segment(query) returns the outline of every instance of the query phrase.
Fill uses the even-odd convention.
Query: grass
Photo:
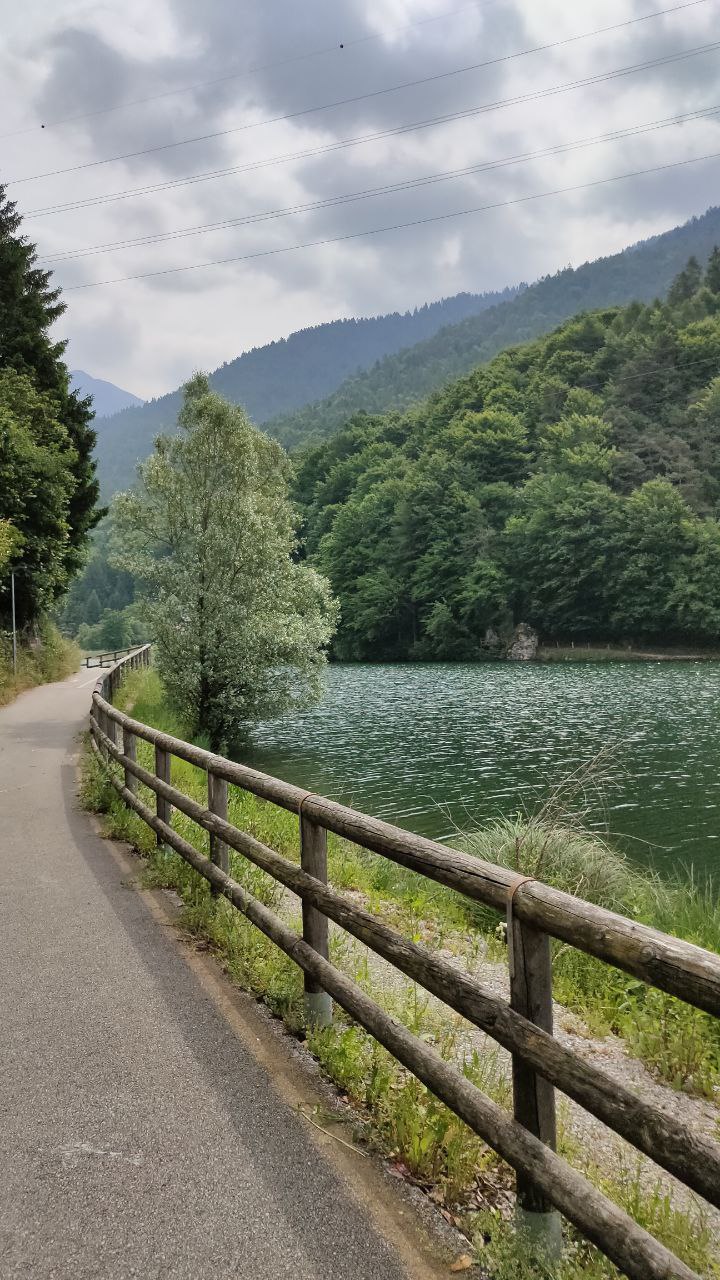
[[[562,823],[550,811],[535,819],[500,820],[464,837],[463,848],[479,857],[541,879],[565,891],[710,950],[720,951],[720,899],[713,883],[698,884],[691,875],[674,881],[634,867],[624,855],[597,836]],[[632,1052],[662,1080],[678,1089],[712,1098],[720,1086],[720,1021],[568,945],[553,943],[553,974],[555,999],[582,1017],[593,1033],[621,1035]],[[478,928],[489,935],[497,917],[480,907],[469,907]]]
[[[660,648],[654,645],[639,645],[632,648],[628,646],[579,642],[575,645],[541,645],[537,651],[537,660],[546,663],[573,662],[635,662],[684,660],[703,661],[717,661],[720,657],[720,650],[706,648],[700,649],[689,646],[678,648]]]
[[[507,1225],[497,1213],[485,1211],[475,1216],[473,1223],[473,1240],[476,1254],[494,1280],[614,1280],[620,1273],[612,1263],[571,1229],[565,1232],[563,1258],[551,1263],[520,1234],[508,1231]],[[649,1189],[641,1176],[640,1162],[626,1166],[611,1180],[595,1169],[593,1180],[646,1230],[663,1243],[700,1275],[715,1280],[720,1274],[714,1241],[701,1214],[677,1209],[668,1193],[659,1182]]]
[[[338,1010],[332,1028],[307,1031],[307,1043],[327,1074],[347,1096],[376,1148],[394,1161],[401,1172],[427,1190],[474,1242],[476,1255],[494,1279],[612,1280],[619,1273],[600,1253],[568,1228],[563,1262],[551,1272],[517,1235],[508,1219],[513,1183],[509,1170],[490,1149],[364,1031]],[[603,905],[626,911],[668,930],[673,923],[706,946],[714,939],[720,911],[709,888],[670,885],[640,874],[609,845],[558,819],[557,797],[535,821],[497,823],[464,838],[466,847],[480,856],[542,878]],[[207,883],[173,852],[156,847],[154,834],[125,807],[90,753],[83,766],[82,797],[87,807],[105,813],[108,833],[128,841],[144,855],[146,884],[175,888],[182,901],[182,922],[187,931],[210,942],[230,976],[256,994],[295,1032],[303,1033],[302,976],[292,962],[223,899],[212,900]],[[706,1092],[718,1078],[717,1045],[703,1016],[571,948],[555,948],[556,996],[598,1028],[617,1030],[665,1079]],[[330,835],[329,877],[336,888],[359,891],[373,910],[408,934],[436,947],[463,937],[466,951],[487,946],[500,952],[496,914]],[[503,1106],[510,1105],[510,1086],[500,1051],[467,1049],[461,1019],[441,1008],[409,981],[387,987],[366,951],[333,930],[331,960],[407,1026],[456,1063],[477,1086]],[[561,1107],[559,1149],[611,1197],[704,1277],[719,1277],[706,1217],[694,1201],[677,1208],[661,1181],[654,1187],[641,1183],[639,1163],[611,1173],[594,1167],[567,1125]],[[294,861],[300,859],[297,817],[230,786],[229,820]],[[117,700],[137,718],[182,737],[185,728],[168,709],[155,672],[131,673]],[[231,873],[256,897],[300,927],[300,905],[270,878],[231,850]],[[173,759],[172,783],[196,799],[205,800],[205,776],[192,765]],[[207,834],[177,811],[172,826],[198,847],[207,850]],[[138,741],[139,761],[152,768],[151,747]]]
[[[77,645],[63,637],[52,623],[45,622],[41,628],[37,645],[32,647],[23,642],[18,644],[17,657],[17,673],[13,672],[12,647],[12,634],[7,632],[0,632],[0,706],[8,704],[23,691],[41,684],[64,679],[77,670],[80,664],[80,651]]]

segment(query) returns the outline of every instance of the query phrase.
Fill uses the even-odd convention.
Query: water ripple
[[[592,826],[608,825],[633,856],[659,864],[692,861],[698,869],[720,869],[716,840],[720,834],[720,752],[716,714],[720,699],[720,663],[652,663],[531,666],[467,664],[390,665],[336,665],[327,669],[325,698],[315,710],[260,725],[247,763],[435,838],[448,838],[455,831],[502,814],[537,808],[561,779],[608,744],[614,747],[612,777],[605,795],[594,802],[589,816]]]

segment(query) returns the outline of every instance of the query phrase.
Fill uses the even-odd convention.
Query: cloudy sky
[[[70,0],[0,0],[0,178],[26,218],[26,228],[67,293],[63,332],[69,338],[68,363],[147,397],[174,388],[194,367],[213,368],[250,347],[332,318],[400,310],[460,291],[494,289],[616,250],[720,203],[720,158],[606,183],[605,178],[720,151],[720,48],[694,52],[720,38],[720,0],[584,0],[322,0]],[[530,201],[527,197],[570,187],[582,188]]]

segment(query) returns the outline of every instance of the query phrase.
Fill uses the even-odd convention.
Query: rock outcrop
[[[527,624],[521,622],[514,629],[512,641],[508,649],[507,656],[509,660],[520,661],[530,661],[535,659],[539,643],[539,637],[536,631]]]

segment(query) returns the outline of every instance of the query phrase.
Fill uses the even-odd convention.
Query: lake
[[[690,864],[703,873],[720,871],[720,662],[654,662],[645,663],[332,665],[325,674],[325,697],[317,708],[258,726],[248,764],[422,834],[443,840],[501,814],[536,811],[561,780],[608,745],[612,749],[602,789],[587,794],[588,825],[610,832],[633,858],[665,869]]]

